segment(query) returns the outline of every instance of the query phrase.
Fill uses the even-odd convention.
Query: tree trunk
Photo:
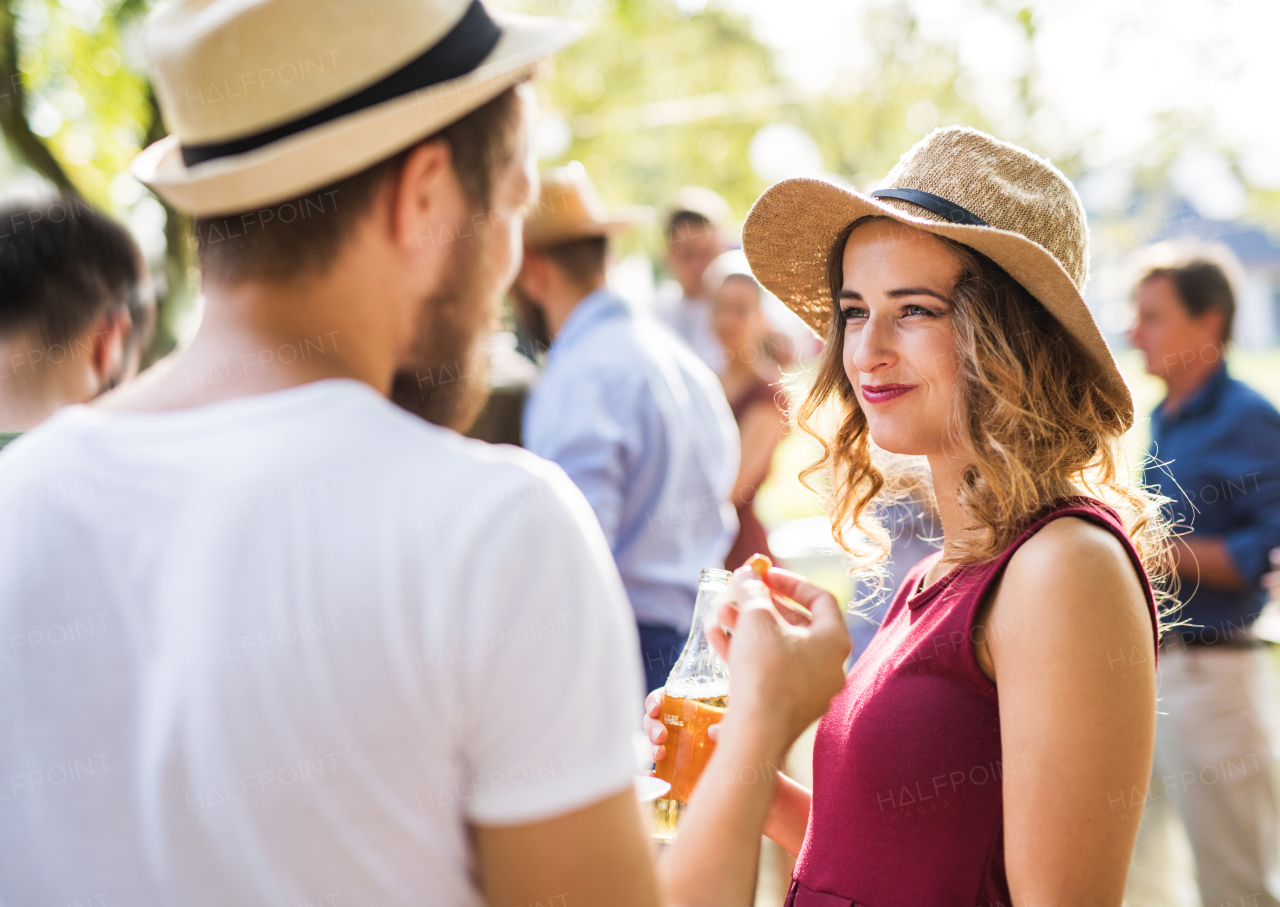
[[[81,193],[45,144],[31,130],[26,118],[25,88],[18,66],[18,48],[12,0],[0,0],[0,130],[14,151],[26,165],[52,182],[61,194],[81,197]]]

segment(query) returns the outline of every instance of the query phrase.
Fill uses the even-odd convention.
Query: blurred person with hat
[[[87,402],[136,376],[154,328],[155,302],[149,273],[138,246],[125,228],[79,199],[63,198],[39,201],[14,201],[0,208],[0,286],[4,291],[0,311],[0,448],[67,405]]]
[[[1167,548],[1158,504],[1124,469],[1121,439],[1134,420],[1131,393],[1082,296],[1088,270],[1087,225],[1075,188],[1049,161],[972,129],[947,126],[928,135],[902,157],[878,191],[868,194],[815,179],[788,179],[770,188],[756,202],[744,226],[744,249],[756,277],[827,341],[796,422],[819,441],[823,455],[804,475],[829,477],[831,530],[861,565],[887,554],[890,539],[876,517],[920,475],[913,465],[923,460],[943,531],[944,547],[909,571],[878,630],[817,728],[811,791],[780,775],[766,833],[798,857],[787,905],[908,904],[917,907],[1022,903],[1120,905],[1150,769],[1155,728],[1155,653],[1161,618],[1149,576],[1161,577]],[[749,587],[726,596],[712,640],[731,656],[741,634],[735,604],[749,600]],[[762,579],[775,593],[812,602],[832,597],[793,573],[773,568]],[[667,739],[653,709],[645,720],[657,745]],[[748,579],[744,566],[729,589]]]
[[[1270,548],[1280,545],[1280,412],[1264,397],[1230,375],[1226,363],[1235,311],[1232,272],[1239,269],[1225,247],[1164,243],[1137,255],[1140,274],[1132,292],[1136,316],[1129,339],[1144,356],[1147,371],[1165,383],[1168,394],[1152,413],[1150,457],[1144,468],[1144,482],[1167,498],[1171,523],[1180,531],[1173,547],[1179,584],[1180,624],[1162,638],[1160,671],[1161,711],[1144,833],[1135,854],[1135,874],[1160,875],[1162,838],[1153,832],[1175,817],[1184,825],[1194,853],[1200,897],[1207,905],[1247,899],[1259,905],[1280,905],[1271,886],[1280,866],[1280,822],[1269,728],[1273,706],[1265,684],[1269,659],[1252,629],[1268,598],[1263,583]],[[1199,776],[1204,767],[1216,765],[1212,784]]]
[[[538,313],[552,338],[545,371],[531,393],[525,412],[524,436],[527,449],[560,465],[588,498],[610,545],[637,620],[647,690],[662,687],[688,636],[701,569],[722,564],[736,534],[737,523],[730,497],[738,470],[738,431],[716,376],[658,321],[634,308],[606,285],[609,238],[641,220],[638,211],[607,212],[582,165],[576,163],[543,176],[540,200],[525,223],[525,256],[512,290],[520,310]]]
[[[708,266],[728,248],[732,217],[729,205],[718,193],[704,187],[688,186],[678,191],[672,200],[665,221],[667,247],[666,264],[674,280],[654,300],[654,311],[694,352],[705,364],[718,373],[723,369],[723,350],[713,328],[709,292],[704,280]]]
[[[132,904],[269,905],[324,899],[371,904],[512,905],[562,891],[585,903],[640,905],[745,901],[770,787],[724,784],[701,791],[688,820],[729,810],[733,826],[672,849],[656,874],[633,786],[635,706],[641,692],[634,622],[607,544],[587,503],[559,469],[519,449],[465,440],[450,428],[469,422],[486,386],[474,361],[520,259],[522,214],[536,191],[528,79],[532,66],[581,34],[578,23],[497,13],[468,0],[390,0],[364,5],[306,0],[175,0],[150,13],[144,38],[169,136],[140,153],[132,172],[172,206],[193,216],[206,310],[195,338],[166,361],[88,406],[66,407],[16,442],[0,458],[0,749],[9,768],[0,797],[0,891],[6,903],[69,903],[86,895]],[[833,608],[809,628],[791,627],[765,602],[749,616],[761,629],[734,654],[735,701],[770,719],[765,730],[728,718],[708,770],[730,776],[778,756],[799,730],[789,711],[816,718],[834,695],[845,650]],[[419,419],[386,399],[405,369],[450,386]],[[750,683],[778,661],[790,669],[783,685]]]

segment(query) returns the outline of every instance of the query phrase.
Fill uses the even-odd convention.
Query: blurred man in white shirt
[[[676,194],[666,220],[667,255],[666,264],[675,282],[674,286],[669,285],[655,302],[655,311],[707,366],[718,374],[723,369],[723,349],[711,325],[711,304],[704,281],[705,274],[711,263],[729,247],[727,237],[732,216],[727,202],[714,191],[700,187],[686,187]]]

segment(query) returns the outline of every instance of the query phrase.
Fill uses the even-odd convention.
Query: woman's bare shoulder
[[[1074,568],[1110,562],[1133,569],[1124,545],[1113,532],[1089,520],[1074,516],[1062,516],[1050,521],[1023,543],[1010,562],[1010,569],[1018,561],[1031,562],[1041,569],[1057,564]]]
[[[1081,644],[1112,638],[1117,634],[1137,640],[1153,638],[1150,614],[1140,574],[1121,540],[1105,528],[1079,517],[1061,517],[1050,522],[1024,543],[1011,558],[993,602],[993,611],[1007,621],[1012,611],[1024,618],[1027,624],[1042,628],[1058,640],[1069,639]]]

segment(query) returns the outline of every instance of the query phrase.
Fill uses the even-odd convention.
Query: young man
[[[655,300],[655,311],[707,366],[719,373],[723,366],[723,349],[711,326],[711,306],[704,280],[708,266],[728,248],[725,236],[731,216],[727,202],[714,191],[700,187],[686,187],[676,194],[667,219],[667,265],[679,289]]]
[[[154,300],[143,256],[126,230],[79,199],[66,198],[27,203],[12,203],[0,209],[0,286],[4,290],[0,308],[0,448],[65,405],[86,402],[135,375],[154,326]]]
[[[552,338],[546,367],[526,406],[523,435],[526,448],[562,467],[590,502],[608,541],[638,623],[647,691],[663,686],[689,632],[701,569],[721,566],[737,532],[737,521],[730,495],[738,471],[739,445],[736,425],[716,376],[656,320],[637,313],[605,284],[609,234],[631,225],[628,219],[606,213],[580,163],[544,176],[539,204],[525,224],[525,257],[512,292],[523,310],[537,310]]]
[[[1162,642],[1160,657],[1162,703],[1148,813],[1135,857],[1136,877],[1144,871],[1144,840],[1172,806],[1184,823],[1194,851],[1201,899],[1208,905],[1244,900],[1257,905],[1279,904],[1269,887],[1276,868],[1277,802],[1267,728],[1269,701],[1261,696],[1263,654],[1249,630],[1267,599],[1260,580],[1268,568],[1268,550],[1280,543],[1280,413],[1260,395],[1229,375],[1224,363],[1235,311],[1234,294],[1223,268],[1209,259],[1184,257],[1149,269],[1133,291],[1137,318],[1130,337],[1145,358],[1148,371],[1165,382],[1168,395],[1151,415],[1152,445],[1144,479],[1172,499],[1171,516],[1186,533],[1175,542],[1182,626]]]
[[[531,63],[571,40],[579,30],[561,21],[491,16],[480,3],[394,0],[360,6],[304,0],[178,0],[154,12],[146,36],[159,98],[173,134],[138,158],[134,173],[196,219],[207,314],[195,340],[170,360],[91,408],[68,408],[0,454],[0,760],[0,896],[12,903],[506,905],[558,898],[569,903],[657,904],[660,895],[632,785],[639,672],[626,597],[591,509],[560,470],[524,452],[467,441],[388,402],[396,371],[468,360],[518,262],[521,216],[534,181],[525,95],[512,89]],[[688,809],[689,838],[664,865],[665,888],[682,903],[714,904],[724,891],[741,900],[774,785],[745,770],[776,757],[839,687],[838,615],[832,607],[807,628],[788,627],[766,602],[734,638],[735,710],[772,717],[765,733],[727,717],[701,799],[733,804],[734,828],[700,829],[697,796]],[[309,66],[307,79],[279,77],[282,64]],[[442,405],[465,417],[469,393]],[[781,683],[752,681],[782,667]],[[232,86],[246,97],[224,105]]]

